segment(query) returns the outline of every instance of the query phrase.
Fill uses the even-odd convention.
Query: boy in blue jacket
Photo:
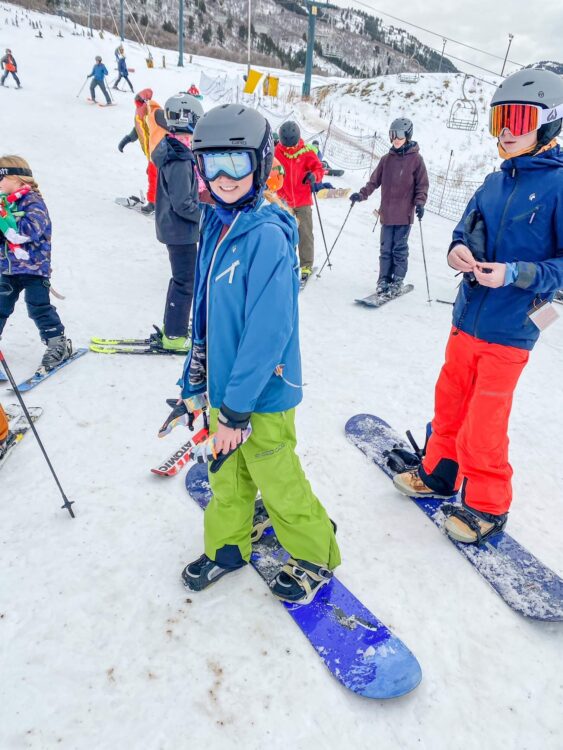
[[[299,271],[295,249],[299,237],[295,220],[289,213],[262,200],[264,189],[273,161],[273,141],[269,123],[256,111],[236,103],[215,108],[204,115],[196,125],[192,145],[200,173],[216,205],[204,207],[195,281],[191,347],[182,378],[182,398],[187,399],[206,393],[211,407],[210,424],[217,454],[229,455],[217,472],[209,474],[213,496],[204,516],[205,553],[183,569],[184,585],[198,591],[249,562],[256,494],[259,490],[269,518],[279,540],[292,557],[271,583],[272,592],[281,599],[302,603],[311,601],[322,586],[328,583],[341,560],[332,523],[307,480],[296,453],[295,408],[302,398],[298,318]]]
[[[563,156],[555,138],[561,131],[563,111],[563,79],[550,71],[526,68],[505,79],[492,97],[489,132],[498,139],[498,149],[503,162],[501,170],[488,176],[471,200],[456,229],[448,253],[448,265],[465,275],[454,306],[452,329],[446,351],[446,360],[436,385],[434,419],[421,467],[395,476],[395,486],[406,495],[420,497],[445,497],[462,490],[462,506],[449,506],[445,529],[452,538],[463,543],[479,543],[504,529],[512,499],[512,469],[508,460],[508,424],[514,390],[539,334],[553,316],[549,303],[563,283]]]
[[[100,88],[105,97],[107,105],[111,105],[112,101],[106,88],[105,83],[105,77],[108,76],[108,71],[106,67],[102,62],[101,56],[95,56],[95,65],[94,65],[91,73],[86,78],[92,78],[90,85],[90,93],[91,97],[90,101],[96,102],[95,93],[96,86]]]
[[[132,93],[134,90],[132,83],[129,78],[129,71],[127,65],[124,48],[121,44],[115,51],[115,55],[118,69],[118,76],[112,88],[117,90],[122,79],[126,81]]]
[[[189,320],[192,301],[200,216],[198,182],[193,154],[191,150],[191,135],[198,120],[203,114],[203,107],[197,99],[187,94],[179,94],[167,99],[164,111],[154,103],[149,101],[149,115],[148,120],[151,160],[158,170],[155,211],[156,238],[167,246],[172,276],[169,282],[164,314],[163,330],[160,344],[166,350],[185,354],[189,344],[188,336]]]
[[[51,249],[51,222],[48,211],[27,161],[18,156],[2,156],[0,160],[0,337],[20,295],[24,292],[28,313],[36,325],[47,348],[38,371],[49,371],[72,355],[72,343],[64,334],[64,328],[56,309],[50,301]]]

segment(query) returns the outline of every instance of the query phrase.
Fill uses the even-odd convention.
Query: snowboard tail
[[[506,532],[501,532],[480,545],[461,543],[446,537],[513,610],[529,618],[546,621],[563,621],[563,579],[556,574]],[[391,479],[396,472],[389,465],[388,452],[396,447],[413,450],[382,418],[369,414],[358,414],[347,421],[345,428],[347,438],[369,458]],[[410,498],[438,528],[442,529],[445,518],[442,506],[453,503],[451,499],[446,500]]]
[[[417,687],[422,677],[420,665],[409,649],[334,576],[329,583],[321,588],[313,601],[307,605],[281,603],[302,631],[329,670],[343,686],[359,695],[376,699],[385,699],[402,696]],[[250,563],[267,585],[289,558],[271,528],[253,545]],[[186,477],[186,490],[200,507],[204,510],[211,498],[206,464],[195,464]]]

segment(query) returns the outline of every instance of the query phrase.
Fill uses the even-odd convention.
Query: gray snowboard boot
[[[43,370],[47,372],[53,369],[71,356],[73,351],[72,346],[72,342],[68,339],[63,335],[48,338],[46,342],[47,348],[43,356],[39,370]]]

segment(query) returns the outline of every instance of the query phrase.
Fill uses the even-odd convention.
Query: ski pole
[[[314,190],[312,190],[312,193],[315,204],[322,235],[329,268],[333,268],[330,262],[328,249],[323,226],[320,213],[317,199],[316,194]]]
[[[55,472],[33,422],[19,390],[4,356],[2,350],[0,350],[0,361],[20,404],[30,426],[36,438],[47,463],[58,487],[63,499],[62,509],[67,509],[71,517],[75,519],[75,515],[71,507],[74,501],[69,501],[64,492],[57,476]]]
[[[420,235],[424,267],[428,297],[428,303],[431,304],[431,299],[429,286],[429,282],[427,268],[424,245],[422,227],[421,223],[421,219],[419,217],[419,223]]]
[[[372,229],[372,233],[374,233],[377,226],[379,222],[379,213],[376,219],[375,223]]]
[[[328,254],[327,258],[323,264],[320,270],[317,274],[317,278],[320,278],[323,270],[330,257],[337,242],[343,230],[346,223],[355,204],[351,203],[349,210],[339,231],[336,237]]]
[[[76,98],[78,98],[82,92],[82,91],[88,80],[88,78],[87,76],[81,87],[80,88],[79,92],[77,93]]]

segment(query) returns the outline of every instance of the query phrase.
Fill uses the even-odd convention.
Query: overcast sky
[[[433,36],[392,19],[382,11],[415,24],[503,57],[507,49],[509,32],[514,35],[508,59],[523,64],[527,64],[541,60],[554,60],[563,63],[563,2],[559,0],[542,0],[538,3],[531,0],[477,0],[446,2],[442,0],[411,0],[407,2],[391,2],[387,0],[362,0],[362,4],[349,0],[332,0],[342,7],[354,7],[371,13],[382,18],[385,24],[404,28],[426,44],[441,51],[442,45],[441,36]],[[503,61],[473,51],[448,41],[445,53],[467,60],[490,70],[500,73]],[[459,69],[487,76],[484,72],[455,60],[451,60]],[[507,65],[505,73],[517,68],[513,65]]]

